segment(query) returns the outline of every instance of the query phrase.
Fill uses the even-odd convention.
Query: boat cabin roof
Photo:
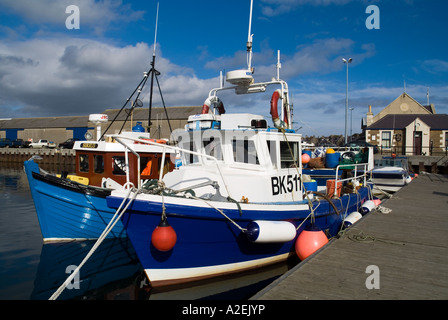
[[[242,167],[255,170],[277,169],[290,167],[294,165],[295,160],[299,166],[301,150],[301,134],[297,134],[292,129],[285,132],[267,126],[267,122],[263,116],[246,113],[242,114],[225,114],[221,115],[205,114],[190,116],[184,130],[178,130],[172,133],[181,148],[201,154],[200,155],[182,152],[182,164],[187,165],[213,165],[217,162],[221,164]]]

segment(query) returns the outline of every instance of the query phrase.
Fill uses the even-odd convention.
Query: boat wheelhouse
[[[159,143],[150,148],[146,145],[138,143],[132,148],[134,152],[129,155],[127,163],[125,155],[127,150],[124,146],[116,141],[110,136],[106,135],[105,140],[101,141],[80,141],[76,142],[74,148],[76,152],[75,168],[77,177],[83,177],[78,180],[84,184],[95,186],[111,188],[124,184],[128,181],[138,186],[138,179],[154,179],[158,178],[161,170],[165,173],[174,169],[174,161],[170,160],[171,153],[167,154],[163,163],[161,156],[163,149],[163,144],[166,144],[166,140],[149,140]],[[133,137],[141,139],[149,139],[149,134],[138,132],[124,132],[119,136],[128,137]]]

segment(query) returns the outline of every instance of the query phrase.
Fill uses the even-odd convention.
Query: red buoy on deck
[[[175,245],[177,240],[177,236],[175,230],[167,223],[166,217],[162,217],[160,222],[158,226],[154,230],[151,237],[151,241],[153,245],[157,250],[162,251],[170,251]]]
[[[295,245],[295,249],[296,253],[301,260],[305,259],[312,254],[322,247],[327,243],[328,243],[328,239],[324,232],[319,228],[312,226],[306,228],[301,232],[296,240]]]

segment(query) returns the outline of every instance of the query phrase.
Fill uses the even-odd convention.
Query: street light
[[[354,107],[350,107],[349,110],[350,108],[350,141],[352,141],[352,113],[354,109]]]
[[[345,116],[345,143],[347,143],[347,131],[348,113],[348,64],[352,62],[352,58],[350,58],[347,60],[344,58],[342,58],[342,61],[347,65],[346,78],[346,97]]]

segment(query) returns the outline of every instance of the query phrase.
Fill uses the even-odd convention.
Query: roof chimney
[[[369,105],[369,110],[367,114],[366,121],[366,125],[369,126],[373,123],[373,118],[372,107],[373,106]]]

